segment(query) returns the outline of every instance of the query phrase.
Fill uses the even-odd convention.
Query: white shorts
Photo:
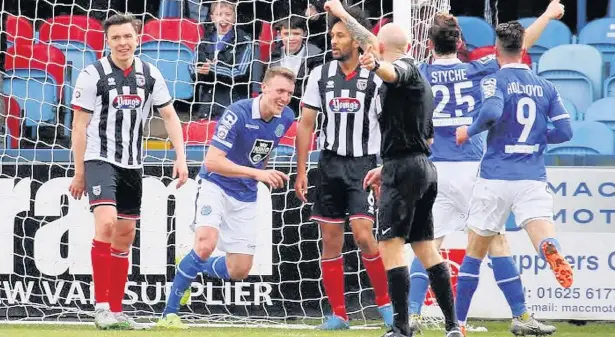
[[[212,227],[218,229],[219,234],[218,238],[217,249],[227,253],[234,253],[254,255],[256,247],[257,231],[259,227],[257,224],[258,206],[257,202],[245,202],[239,201],[229,196],[217,185],[211,182],[198,178],[199,185],[196,200],[195,219],[191,229],[195,230],[200,227]]]
[[[507,219],[512,211],[519,227],[523,228],[533,219],[543,219],[553,221],[553,197],[546,182],[529,180],[512,181],[500,180],[490,180],[478,178],[473,190],[469,217],[467,224],[470,229],[483,236],[492,236],[504,231]]]
[[[463,231],[465,228],[472,195],[472,190],[476,181],[480,165],[480,162],[434,162],[437,169],[438,179],[438,192],[435,203],[433,207],[434,227],[434,238],[440,238],[458,231]]]

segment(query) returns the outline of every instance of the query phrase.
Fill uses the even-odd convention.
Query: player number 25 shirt
[[[290,107],[285,107],[280,116],[274,116],[270,121],[266,121],[261,118],[259,106],[260,98],[241,100],[229,106],[225,111],[218,122],[215,133],[210,145],[226,152],[229,160],[238,165],[252,167],[258,169],[264,169],[266,159],[271,153],[294,121],[295,115]],[[257,197],[257,181],[247,178],[228,177],[208,171],[203,164],[199,174],[201,178],[213,182],[224,190],[226,194],[242,202],[255,202]]]
[[[459,59],[437,59],[431,64],[421,64],[419,68],[424,77],[429,81],[433,91],[435,107],[433,116],[434,134],[434,143],[431,148],[433,161],[480,161],[484,151],[484,141],[481,135],[476,135],[462,145],[456,145],[456,128],[463,125],[471,125],[481,107],[481,95],[480,82],[486,76],[491,75],[500,69],[495,56],[489,55],[479,60],[463,64]]]

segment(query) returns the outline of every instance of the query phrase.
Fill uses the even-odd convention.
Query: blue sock
[[[163,317],[171,313],[176,313],[179,311],[181,298],[186,290],[190,287],[192,282],[197,276],[200,271],[201,271],[203,262],[193,249],[189,254],[184,257],[178,266],[176,272],[170,292],[168,295],[167,302],[163,313]]]
[[[503,293],[512,311],[513,317],[519,317],[527,311],[521,278],[515,263],[512,257],[507,256],[505,257],[492,257],[492,263],[493,271],[496,282]]]
[[[418,258],[415,257],[411,265],[410,270],[410,282],[411,284],[409,296],[409,314],[411,315],[415,314],[420,316],[423,303],[424,303],[426,294],[428,290],[430,281],[426,270]]]
[[[226,256],[218,256],[214,257],[210,257],[203,263],[201,271],[209,277],[221,279],[226,281],[230,279],[230,277],[227,266],[226,261]]]
[[[459,322],[466,322],[471,301],[474,293],[478,287],[480,268],[482,261],[473,257],[465,256],[461,265],[458,278],[456,302],[456,314]]]
[[[552,244],[556,247],[559,252],[561,252],[561,247],[559,241],[555,238],[551,238],[549,237],[542,240],[539,245],[538,253],[540,257],[544,260],[546,260],[542,249],[542,245],[546,242],[548,242]]]

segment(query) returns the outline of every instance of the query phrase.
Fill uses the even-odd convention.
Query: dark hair
[[[351,7],[345,7],[348,14],[356,20],[362,26],[371,31],[372,27],[370,22],[367,18],[364,12],[357,6]],[[336,24],[342,20],[336,16],[330,15],[329,24],[329,30],[331,30],[335,24]]]
[[[121,25],[129,23],[133,26],[138,35],[142,25],[141,20],[137,19],[132,13],[126,13],[124,14],[116,14],[110,17],[104,21],[103,26],[104,31],[105,35],[107,35],[109,27],[116,25]]]
[[[523,48],[523,41],[525,32],[525,28],[517,21],[510,21],[512,22],[502,23],[496,27],[497,45],[501,52],[505,53],[509,55],[517,55],[521,53]]]
[[[442,13],[440,13],[435,16],[433,23],[429,29],[428,35],[429,39],[433,42],[435,53],[441,55],[446,55],[456,53],[458,42],[460,38],[460,30],[457,19],[453,15]]]
[[[275,29],[279,31],[283,29],[290,29],[288,30],[296,29],[300,29],[304,31],[304,32],[307,31],[307,26],[306,19],[302,17],[296,15],[292,15],[288,18],[285,18],[278,21],[275,25]]]

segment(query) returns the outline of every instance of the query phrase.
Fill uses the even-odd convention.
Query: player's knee
[[[354,239],[356,244],[362,252],[363,251],[368,251],[377,250],[378,248],[377,243],[371,231],[362,231],[354,234]]]
[[[343,244],[343,232],[340,233],[336,231],[331,231],[324,230],[322,233],[323,246],[323,250],[328,251],[341,251]]]
[[[489,255],[493,257],[511,256],[511,252],[509,247],[505,236],[503,235],[498,235],[496,236],[495,236],[489,248]]]
[[[210,238],[206,237],[202,237],[200,238],[196,238],[194,246],[194,250],[200,258],[204,260],[208,258],[214,251],[216,246],[216,242]]]
[[[229,275],[232,280],[243,280],[247,278],[251,269],[252,266],[248,264],[242,263],[232,263],[228,265],[228,269]]]
[[[117,221],[115,214],[105,212],[103,213],[96,214],[95,224],[95,234],[97,238],[101,239],[110,240],[113,234]]]

